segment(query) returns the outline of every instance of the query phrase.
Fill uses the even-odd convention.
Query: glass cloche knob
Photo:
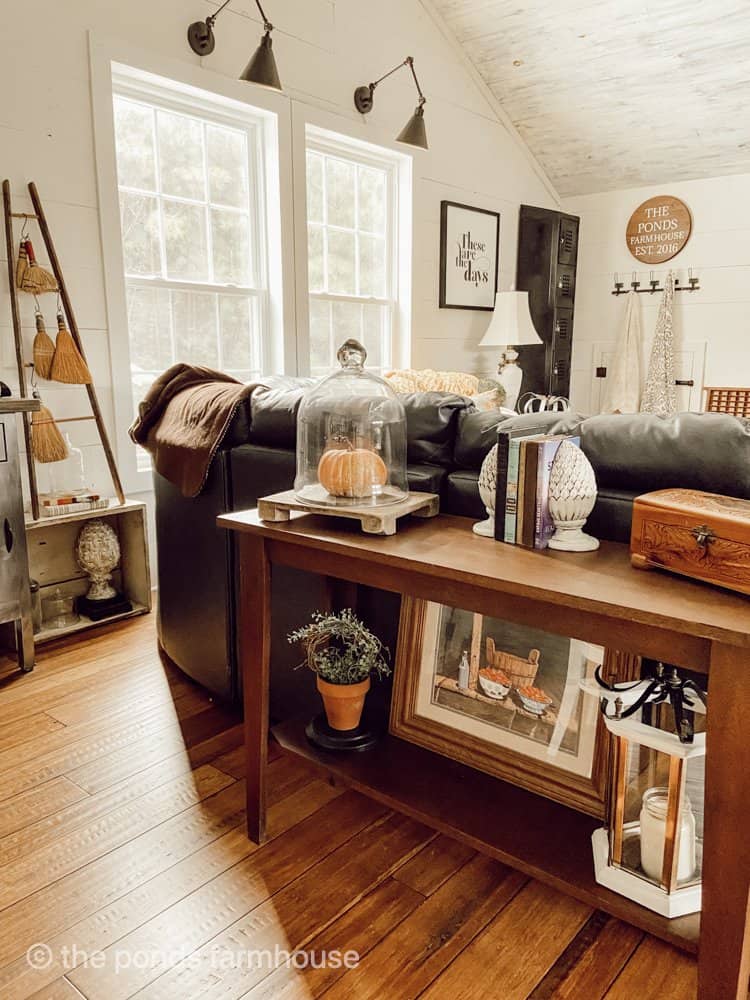
[[[361,343],[354,339],[347,339],[337,351],[337,358],[343,368],[363,368],[367,357],[367,353],[365,348]]]

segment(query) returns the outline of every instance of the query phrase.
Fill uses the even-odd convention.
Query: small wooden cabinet
[[[95,510],[54,518],[45,518],[26,521],[26,531],[30,576],[39,582],[42,602],[59,587],[64,595],[81,596],[88,590],[88,579],[75,560],[75,545],[78,534],[86,520],[102,519],[113,527],[117,534],[121,551],[120,564],[114,572],[112,582],[118,591],[123,592],[133,606],[130,611],[96,623],[82,615],[79,621],[63,629],[52,629],[45,627],[34,637],[37,644],[94,627],[105,625],[111,621],[146,613],[151,610],[152,598],[147,539],[146,504],[128,499],[123,505],[114,505],[105,510]]]

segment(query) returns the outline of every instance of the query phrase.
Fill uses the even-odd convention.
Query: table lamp
[[[505,406],[514,410],[517,402],[522,382],[523,373],[518,363],[518,353],[515,347],[543,344],[535,328],[530,314],[528,292],[511,290],[496,293],[495,305],[491,322],[479,345],[481,347],[503,347],[503,352],[498,366],[499,380],[506,392]]]

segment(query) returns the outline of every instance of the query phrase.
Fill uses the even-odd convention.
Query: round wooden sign
[[[626,232],[626,241],[628,249],[635,258],[641,262],[650,264],[664,262],[673,258],[684,248],[690,236],[692,225],[691,214],[686,204],[676,197],[664,195],[652,198],[641,204],[630,217]]]

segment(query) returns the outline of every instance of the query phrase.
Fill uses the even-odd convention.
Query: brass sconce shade
[[[272,41],[270,32],[266,31],[260,44],[240,76],[241,80],[255,83],[278,90],[282,88],[272,47]]]
[[[273,26],[268,20],[259,1],[255,1],[264,23],[264,34],[260,44],[238,79],[281,90],[282,87],[273,52],[271,34]],[[231,1],[226,0],[214,13],[205,20],[191,23],[188,28],[187,36],[190,47],[199,57],[211,54],[215,47],[215,38],[213,26],[217,17]]]
[[[412,74],[419,97],[419,102],[412,116],[395,140],[418,148],[429,149],[428,145],[424,120],[424,106],[426,99],[420,87],[414,68],[413,57],[409,56],[403,62],[374,82],[357,88],[354,93],[354,103],[356,110],[362,114],[367,114],[372,109],[374,102],[374,90],[381,82],[404,66],[408,66]]]
[[[397,137],[397,141],[413,146],[424,149],[428,149],[423,107],[420,105],[415,109],[414,113]]]

